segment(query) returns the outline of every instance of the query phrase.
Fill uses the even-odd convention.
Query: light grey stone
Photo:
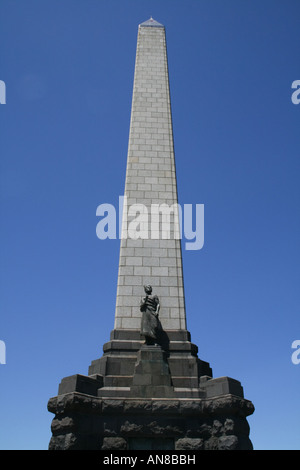
[[[177,203],[177,197],[172,125],[165,34],[164,28],[144,28],[140,27],[138,36],[131,118],[128,148],[125,194],[129,205],[142,202],[148,209],[150,214],[150,204],[169,204]],[[143,283],[147,283],[162,289],[164,307],[161,313],[165,326],[169,325],[173,328],[179,328],[185,324],[185,313],[184,302],[179,309],[179,296],[185,295],[175,289],[183,286],[182,273],[181,253],[175,250],[178,240],[174,240],[173,221],[169,231],[159,223],[158,230],[152,231],[148,226],[148,236],[153,238],[133,240],[128,239],[126,244],[121,241],[118,286],[125,288],[119,289],[115,315],[116,319],[123,318],[122,327],[132,325],[132,318],[128,318],[128,309],[123,312],[122,307],[134,308],[128,297],[132,287],[132,296],[137,296],[135,301],[138,305],[139,298],[143,293]],[[177,308],[171,317],[171,308]],[[175,288],[171,293],[170,287]],[[137,294],[140,286],[140,295]]]

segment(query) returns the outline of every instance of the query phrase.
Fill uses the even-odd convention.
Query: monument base
[[[252,446],[249,436],[249,426],[245,417],[253,413],[253,404],[247,400],[230,394],[208,399],[129,399],[103,399],[76,392],[50,398],[47,409],[56,415],[52,423],[52,436],[49,446],[49,450],[128,450],[132,449],[169,450],[251,450]]]
[[[190,342],[190,335],[186,330],[165,332],[165,343],[161,346],[144,345],[137,330],[125,331],[114,330],[111,335],[111,341],[103,346],[104,353],[102,357],[92,362],[87,376],[77,374],[63,379],[59,386],[58,396],[51,398],[48,403],[48,410],[56,415],[52,422],[52,436],[49,446],[51,450],[73,449],[98,450],[148,450],[197,450],[252,449],[247,418],[254,410],[253,404],[244,398],[243,389],[239,381],[226,377],[212,378],[212,372],[208,363],[200,360],[197,356],[197,347]]]

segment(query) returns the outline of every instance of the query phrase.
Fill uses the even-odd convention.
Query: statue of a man
[[[146,296],[142,298],[140,305],[140,310],[142,313],[141,329],[141,333],[145,338],[145,343],[149,345],[153,345],[158,343],[159,339],[159,334],[162,328],[160,322],[158,318],[159,314],[160,306],[158,297],[156,295],[152,295],[152,287],[149,285],[143,287],[144,288]]]

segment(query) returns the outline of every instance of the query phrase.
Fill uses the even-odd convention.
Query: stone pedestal
[[[144,339],[141,338],[139,330],[118,330],[114,329],[111,333],[110,341],[104,344],[102,357],[93,361],[90,365],[88,375],[94,377],[102,377],[103,381],[103,386],[98,388],[98,396],[105,397],[116,397],[123,398],[131,396],[130,388],[132,384],[133,377],[137,362],[146,357],[146,351],[150,351],[151,346],[143,346]],[[191,342],[190,333],[186,330],[172,330],[168,331],[164,331],[161,340],[161,345],[162,353],[161,359],[168,367],[175,396],[189,398],[198,398],[204,396],[199,387],[199,381],[201,376],[212,376],[212,371],[208,363],[199,359],[197,355],[198,351],[198,347]],[[153,354],[158,350],[153,349]]]
[[[254,412],[253,404],[244,398],[243,389],[239,381],[226,377],[212,378],[212,371],[208,363],[200,360],[197,355],[197,347],[190,342],[190,334],[186,330],[165,332],[164,347],[144,345],[138,330],[119,331],[113,329],[110,341],[104,345],[102,357],[92,362],[87,376],[77,374],[63,379],[60,384],[58,396],[51,398],[48,404],[49,411],[55,414],[52,424],[52,437],[48,449],[94,449],[103,450],[150,449],[154,450],[251,449],[252,445],[249,439],[249,428],[246,417]]]
[[[174,388],[172,385],[171,376],[167,360],[166,352],[162,350],[160,346],[151,346],[143,345],[138,353],[134,373],[132,380],[132,384],[130,388],[130,396],[136,398],[153,398],[157,397],[164,398],[171,398],[175,397]]]

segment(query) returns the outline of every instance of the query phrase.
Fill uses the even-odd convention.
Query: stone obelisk
[[[198,359],[196,353],[197,347],[190,343],[190,335],[186,328],[186,318],[183,279],[179,216],[180,210],[178,205],[168,67],[165,30],[164,26],[152,19],[139,25],[138,33],[128,149],[124,197],[115,319],[114,328],[111,334],[111,341],[104,346],[104,356],[92,362],[89,371],[89,375],[100,374],[104,377],[104,383],[99,395],[103,396],[126,397],[138,392],[143,395],[142,390],[149,395],[165,397],[170,395],[199,396],[198,384],[200,375],[211,375],[211,370],[208,364]],[[141,349],[141,322],[140,299],[144,295],[144,285],[150,285],[160,304],[159,319],[164,332],[163,343],[163,352]],[[149,376],[146,382],[145,371],[149,365],[157,364],[151,373],[155,378],[155,386],[152,390]],[[166,371],[165,351],[167,351],[170,377],[157,373],[162,368]],[[148,365],[144,367],[146,356]],[[167,384],[172,384],[173,390]],[[178,362],[178,355],[182,356]]]
[[[149,283],[161,301],[160,319],[165,330],[177,330],[186,329],[186,320],[182,268],[181,246],[179,236],[180,231],[177,208],[177,188],[175,166],[167,55],[166,46],[165,27],[152,19],[139,25],[137,45],[129,140],[125,189],[125,197],[122,238],[121,242],[115,320],[115,329],[139,329],[140,314],[136,301],[142,293],[141,287]],[[129,208],[136,204],[144,206],[144,213],[140,215],[141,222],[140,231],[136,229],[137,240],[131,238]],[[169,233],[167,232],[168,224],[168,210],[170,217]],[[155,213],[156,208],[162,210]]]
[[[114,328],[108,342],[103,345],[103,356],[92,361],[87,375],[76,374],[62,379],[57,396],[49,399],[48,410],[55,414],[52,424],[52,434],[49,449],[99,449],[106,450],[123,449],[177,450],[218,449],[252,449],[249,437],[249,428],[246,417],[254,411],[253,404],[244,398],[241,382],[228,377],[212,378],[212,371],[208,363],[198,358],[198,347],[192,343],[186,324],[178,205],[165,31],[164,26],[151,18],[139,25],[136,57],[123,210],[123,216]]]

